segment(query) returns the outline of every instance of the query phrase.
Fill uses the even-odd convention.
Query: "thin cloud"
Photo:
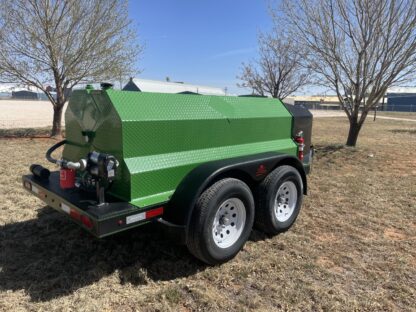
[[[252,47],[250,48],[235,49],[222,52],[211,56],[211,59],[216,59],[234,56],[238,55],[247,54],[252,52],[256,49]]]

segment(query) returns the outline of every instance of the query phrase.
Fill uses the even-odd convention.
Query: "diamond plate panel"
[[[296,147],[291,138],[292,117],[280,101],[275,99],[240,97],[230,97],[151,93],[108,90],[106,91],[94,91],[89,94],[85,91],[77,91],[70,101],[66,116],[67,134],[71,143],[64,153],[69,159],[73,159],[92,149],[114,154],[122,162],[122,169],[112,191],[113,194],[138,206],[143,207],[167,201],[185,175],[198,165],[209,161],[272,151],[277,151],[295,155]],[[88,128],[95,128],[96,136],[91,144],[85,144],[80,133]]]

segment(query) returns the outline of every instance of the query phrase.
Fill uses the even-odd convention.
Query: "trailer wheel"
[[[203,192],[199,198],[193,211],[187,233],[187,247],[192,254],[201,260],[212,265],[225,262],[233,258],[242,248],[250,235],[254,220],[254,200],[249,187],[243,182],[237,179],[231,178],[227,178],[217,182]]]
[[[258,187],[255,224],[257,228],[269,234],[274,235],[287,230],[293,225],[299,213],[301,207],[303,196],[303,188],[302,179],[298,171],[293,167],[284,165],[277,168],[273,171],[262,181]]]

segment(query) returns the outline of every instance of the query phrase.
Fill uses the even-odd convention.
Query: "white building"
[[[388,88],[387,93],[399,93],[403,94],[407,93],[416,94],[416,87],[412,87],[407,86],[403,87],[392,87]]]
[[[159,93],[191,93],[207,95],[212,95],[225,96],[226,94],[224,90],[220,88],[205,86],[186,84],[185,83],[171,82],[160,81],[135,78],[131,78],[130,80],[123,89],[129,91],[154,92]]]

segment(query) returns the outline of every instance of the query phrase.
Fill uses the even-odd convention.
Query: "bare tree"
[[[97,81],[118,78],[122,75],[128,76],[136,71],[132,66],[141,50],[136,40],[137,34],[128,15],[127,0],[0,0],[0,80],[7,82],[19,82],[23,84],[33,86],[43,91],[51,102],[54,110],[51,136],[56,137],[61,136],[61,119],[64,105],[68,98],[68,91],[81,81]],[[48,84],[54,85],[56,92],[56,98],[46,89]]]
[[[310,76],[309,70],[302,65],[305,58],[304,50],[277,28],[271,34],[260,34],[258,39],[259,49],[259,58],[247,64],[243,63],[241,73],[237,78],[243,81],[238,87],[251,88],[255,94],[263,96],[269,95],[275,98],[283,99],[308,84]]]
[[[349,119],[350,125],[349,132],[346,144],[350,146],[356,146],[359,133],[369,111],[377,105],[390,86],[397,85],[414,78],[416,67],[416,0],[284,0],[282,10],[275,12],[275,23],[286,23],[292,34],[292,37],[309,50],[308,60],[315,73],[321,78],[320,82],[335,91],[343,108]]]

